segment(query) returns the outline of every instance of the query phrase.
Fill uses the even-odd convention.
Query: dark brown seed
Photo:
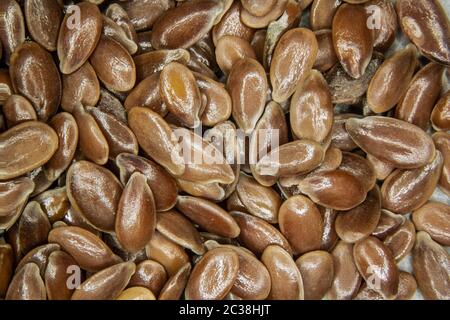
[[[77,227],[61,227],[52,230],[49,234],[48,239],[49,242],[59,244],[63,250],[71,255],[82,269],[92,272],[98,271],[115,264],[121,262],[121,259],[113,253],[109,247],[98,237],[92,233],[84,229]]]
[[[399,272],[395,263],[395,259],[389,248],[376,238],[371,236],[354,244],[353,252],[355,263],[360,273],[370,288],[382,294],[385,298],[389,299],[393,298],[397,295],[399,283]]]
[[[409,254],[413,248],[415,240],[416,232],[414,225],[410,220],[406,220],[395,232],[389,235],[385,238],[384,243],[392,252],[396,261],[402,260],[405,256]]]
[[[0,69],[0,105],[3,105],[9,97],[10,95],[14,93],[14,90],[11,81],[9,73],[9,70],[5,69]]]
[[[104,269],[93,275],[80,285],[80,287],[76,289],[71,298],[73,300],[113,300],[119,297],[119,296],[128,284],[131,277],[134,273],[136,268],[135,264],[130,262],[124,262],[112,266],[108,268]]]
[[[105,168],[87,161],[80,161],[73,164],[68,170],[66,179],[67,193],[69,200],[76,210],[83,214],[91,224],[100,230],[109,231],[114,231],[115,218],[119,202],[122,192],[122,186],[112,172]]]
[[[373,32],[369,29],[367,24],[368,16],[363,6],[348,4],[342,4],[338,9],[334,17],[332,27],[334,48],[337,56],[342,66],[351,77],[358,79],[363,75],[372,57],[374,41],[373,36]]]
[[[321,214],[323,222],[323,229],[321,245],[320,249],[325,250],[330,252],[336,244],[339,238],[335,230],[335,220],[337,216],[338,212],[332,209],[320,206],[318,208]]]
[[[418,286],[425,299],[434,300],[450,300],[450,258],[449,254],[444,248],[434,241],[431,238],[426,232],[421,231],[417,233],[415,246],[413,252],[413,260],[412,262],[414,275],[417,281]]]
[[[14,254],[12,248],[9,244],[0,244],[0,298],[4,299],[11,279],[13,274],[14,268]]]
[[[249,58],[256,59],[255,53],[250,43],[242,38],[235,36],[227,35],[223,35],[217,42],[215,53],[216,57],[217,63],[224,74],[228,75],[234,64],[235,64],[241,59],[245,58]]]
[[[435,154],[435,148],[430,137],[422,130],[416,126],[403,121],[391,118],[378,116],[370,116],[363,119],[358,119],[354,118],[347,120],[345,126],[352,139],[366,152],[383,161],[391,163],[397,168],[408,169],[420,168],[431,161]]]
[[[217,300],[225,298],[225,297],[231,289],[236,280],[240,266],[238,254],[231,249],[219,247],[215,249],[208,251],[194,267],[187,282],[185,296],[186,300]]]
[[[450,38],[450,24],[447,16],[439,1],[433,0],[427,0],[418,2],[411,0],[402,0],[397,2],[397,12],[399,16],[399,20],[403,31],[408,37],[422,52],[428,58],[443,64],[450,65],[450,51],[448,38]]]
[[[334,266],[333,257],[328,252],[322,251],[312,251],[301,256],[295,262],[301,274],[303,280],[304,294],[304,300],[319,300],[323,298],[332,285],[334,277]]]
[[[450,115],[450,91],[447,91],[440,99],[434,107],[431,116],[431,121],[434,129],[439,131],[443,131],[450,130],[450,118],[449,113]]]
[[[151,260],[145,260],[138,264],[136,268],[136,272],[134,274],[131,278],[128,286],[132,287],[135,286],[145,287],[149,289],[153,293],[158,296],[161,290],[167,282],[167,274],[163,266],[159,263],[155,261]]]
[[[48,264],[45,273],[45,283],[47,294],[48,300],[70,300],[75,288],[69,287],[71,273],[73,272],[72,268],[76,268],[77,264],[75,260],[68,254],[62,251],[56,251],[51,253],[48,259]]]
[[[443,158],[441,153],[437,150],[434,160],[430,163],[420,168],[412,170],[395,170],[384,182],[381,189],[382,197],[382,203],[383,207],[396,213],[404,214],[417,209],[427,202],[437,186],[439,178],[441,174],[443,163]]]
[[[413,212],[412,216],[412,220],[415,226],[418,231],[424,231],[428,233],[433,239],[439,243],[444,246],[450,246],[450,206],[446,204],[437,202],[429,202]]]
[[[77,5],[79,10],[79,25],[76,25],[76,20],[74,16],[77,12],[70,14],[66,14],[62,23],[58,38],[57,49],[58,55],[60,62],[60,69],[63,74],[71,74],[81,67],[90,57],[97,45],[100,39],[103,23],[101,14],[97,6],[91,3],[84,2]]]
[[[33,42],[26,42],[16,49],[11,57],[10,73],[11,79],[15,92],[20,94],[27,98],[33,105],[39,118],[44,121],[48,120],[57,110],[61,101],[62,89],[60,76],[51,55],[39,45]]]
[[[439,181],[439,185],[442,190],[448,195],[450,195],[450,135],[445,132],[436,132],[432,137],[434,142],[436,146],[436,149],[440,151],[443,157],[444,161],[442,172]]]
[[[28,263],[21,268],[15,275],[12,280],[10,284],[6,295],[5,300],[46,300],[46,292],[44,282],[41,277],[39,273],[39,269],[37,265],[33,263]]]
[[[264,251],[261,257],[261,260],[266,267],[270,275],[271,281],[271,290],[268,298],[272,300],[304,300],[304,287],[301,274],[291,255],[282,248],[276,245],[269,245]]]
[[[191,269],[191,265],[192,264],[188,263],[181,267],[178,272],[168,279],[166,283],[162,289],[158,299],[161,300],[179,300],[181,297],[185,289],[190,275]]]
[[[4,58],[5,62],[9,65],[10,57],[13,52],[25,41],[25,23],[23,14],[20,5],[14,0],[6,0],[1,2],[0,7],[0,40],[1,40],[4,53]]]

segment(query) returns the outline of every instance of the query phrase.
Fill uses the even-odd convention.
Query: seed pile
[[[424,298],[450,300],[450,205],[432,200],[434,190],[450,195],[450,95],[448,80],[450,61],[450,22],[438,0],[217,0],[120,0],[114,1],[0,0],[0,299],[44,300],[73,299],[165,300],[182,299],[412,299],[419,290]],[[399,266],[407,259],[412,260],[412,271]]]

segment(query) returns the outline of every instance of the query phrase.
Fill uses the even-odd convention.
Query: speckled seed
[[[348,4],[343,4],[338,8],[333,20],[332,28],[333,36],[333,41],[336,54],[342,66],[350,76],[357,79],[363,75],[372,57],[374,41],[373,36],[373,32],[368,27],[368,16],[363,6]]]
[[[372,235],[380,239],[380,240],[384,240],[388,235],[394,232],[404,223],[406,219],[404,215],[396,214],[386,209],[382,209],[379,221],[377,226],[372,233]]]
[[[316,59],[318,48],[318,44],[315,36],[313,32],[307,29],[301,28],[296,28],[288,31],[281,37],[274,51],[270,69],[270,78],[273,90],[272,95],[273,100],[280,103],[285,101],[289,98],[308,75]]]
[[[306,197],[302,196],[294,196],[285,201],[280,208],[279,213],[279,220],[280,230],[292,246],[295,254],[302,254],[309,251],[320,249],[323,230],[323,221],[319,211],[313,202]]]
[[[264,251],[261,257],[261,260],[267,268],[271,278],[271,290],[268,298],[272,300],[304,300],[304,290],[302,276],[290,254],[280,247],[275,245],[269,245]]]
[[[445,70],[444,66],[432,62],[425,66],[414,76],[408,89],[396,108],[395,117],[402,120],[409,122],[416,125],[426,131],[429,126],[431,112],[440,94],[442,87],[442,80]]]
[[[379,159],[393,164],[396,168],[409,169],[419,168],[430,162],[433,158],[435,154],[435,148],[430,137],[422,130],[418,127],[403,121],[391,118],[378,116],[370,116],[363,119],[348,119],[345,126],[351,137],[361,149]]]
[[[48,263],[47,267],[45,271],[45,283],[47,294],[48,300],[70,300],[71,297],[74,291],[74,288],[69,288],[68,283],[70,282],[69,277],[71,276],[70,269],[77,266],[76,261],[68,254],[63,251],[56,251],[51,253],[48,259]]]
[[[96,47],[101,35],[103,22],[101,14],[97,6],[88,2],[84,2],[77,5],[79,9],[80,26],[74,27],[74,19],[73,15],[77,13],[66,14],[62,23],[58,38],[57,49],[58,55],[60,62],[60,69],[63,74],[70,74],[74,72],[84,64],[89,58]]]
[[[155,261],[151,260],[146,260],[139,263],[136,268],[136,272],[134,274],[131,278],[128,285],[133,287],[136,286],[148,288],[152,293],[158,296],[161,290],[167,281],[167,274],[163,266],[159,263]]]
[[[112,172],[105,168],[87,161],[80,161],[75,163],[69,168],[66,178],[67,194],[71,204],[77,211],[81,212],[92,225],[100,230],[110,231],[114,230],[115,217],[117,210],[120,197],[122,193],[122,186]]]
[[[443,131],[450,130],[450,91],[447,91],[440,99],[434,107],[431,116],[431,121],[434,129],[439,131]]]
[[[238,254],[229,248],[217,248],[207,252],[195,266],[192,271],[186,286],[185,296],[186,300],[214,300],[223,299],[231,289],[236,280],[240,266]]]
[[[382,294],[385,298],[389,299],[393,298],[397,295],[399,283],[399,272],[395,263],[395,259],[389,248],[376,238],[370,236],[358,242],[354,245],[353,252],[356,266],[369,287]]]
[[[327,298],[333,300],[349,300],[356,296],[361,282],[361,276],[355,264],[353,256],[353,245],[340,240],[331,253],[333,258],[334,268],[334,278],[330,289],[327,294]]]
[[[450,246],[450,206],[446,204],[437,202],[429,202],[413,212],[412,219],[417,230],[427,232],[433,239],[439,243],[444,246]]]
[[[39,269],[37,265],[33,263],[27,263],[15,274],[9,286],[8,290],[6,294],[5,300],[46,300],[46,292],[44,283],[39,273]]]
[[[127,251],[134,252],[144,248],[152,237],[156,224],[156,210],[152,191],[148,185],[145,176],[138,172],[134,172],[128,181],[124,189],[118,204],[115,225],[115,232],[120,243]]]
[[[312,251],[299,257],[295,262],[301,274],[303,280],[304,294],[304,300],[319,300],[323,298],[332,285],[334,276],[334,266],[333,257],[327,251]]]
[[[158,114],[147,108],[135,107],[128,114],[129,125],[136,136],[140,146],[151,158],[164,167],[173,175],[182,175],[185,170],[184,160],[181,156],[180,151],[180,147],[172,133],[172,130],[165,120]],[[152,135],[152,139],[147,138]]]
[[[364,188],[363,184],[354,176],[344,171],[338,170],[316,173],[308,176],[299,183],[299,188],[303,193],[307,195],[316,203],[337,210],[348,210],[353,208],[360,204],[365,200],[367,191]]]
[[[450,300],[450,258],[449,254],[444,248],[434,241],[431,238],[426,232],[421,231],[417,233],[415,246],[413,252],[413,263],[412,261],[414,275],[417,281],[418,286],[421,292],[426,299],[435,300]]]
[[[223,11],[223,3],[217,1],[205,0],[193,2],[186,2],[179,6],[168,10],[159,18],[153,26],[151,40],[152,46],[157,49],[161,49],[166,48],[170,49],[181,48],[188,48],[202,38],[205,34],[209,32]],[[185,30],[189,30],[188,34]]]
[[[364,202],[358,206],[348,211],[339,212],[336,218],[335,227],[338,236],[343,240],[350,243],[354,243],[370,235],[376,228],[380,218],[381,210],[381,194],[378,186],[375,186],[368,194]]]
[[[434,160],[430,163],[420,168],[411,170],[395,170],[384,182],[381,189],[382,197],[382,203],[383,207],[396,213],[404,214],[417,209],[423,205],[430,198],[436,187],[442,170],[443,162],[443,158],[441,153],[437,150]]]
[[[52,230],[49,234],[48,239],[49,242],[59,244],[63,250],[71,255],[77,262],[80,267],[88,271],[95,272],[115,264],[121,262],[121,259],[113,253],[109,247],[98,237],[92,233],[84,229],[77,227],[61,227]]]
[[[441,176],[439,180],[439,186],[446,194],[450,195],[450,134],[443,132],[436,132],[432,137],[437,149],[441,152],[444,159],[444,162],[442,171]]]
[[[239,128],[243,129],[247,134],[252,132],[258,120],[261,116],[264,110],[268,88],[266,73],[260,63],[250,58],[246,58],[236,62],[230,72],[227,83],[227,87],[232,100],[232,115]]]
[[[80,285],[80,287],[76,289],[71,298],[73,300],[113,300],[118,298],[128,283],[136,268],[135,264],[130,262],[125,262],[114,265],[108,268],[104,269],[93,275]]]
[[[288,253],[292,255],[292,250],[290,244],[282,233],[276,228],[264,220],[242,212],[235,211],[231,213],[240,228],[239,241],[248,249],[252,251],[255,255],[260,256],[269,245],[276,245],[284,249]]]
[[[11,81],[15,92],[24,96],[33,104],[39,119],[45,121],[57,111],[60,103],[62,92],[61,80],[56,66],[50,54],[38,44],[33,42],[26,42],[17,48],[11,56],[10,67],[10,71]]]
[[[422,52],[428,58],[450,66],[450,51],[448,39],[450,38],[450,25],[446,14],[439,1],[433,0],[427,0],[418,2],[410,0],[401,0],[397,2],[397,11],[401,27],[403,31],[408,37]]]
[[[199,198],[187,196],[179,196],[177,202],[176,208],[196,224],[206,231],[213,233],[217,235],[229,238],[236,238],[240,233],[240,229],[238,225],[231,215],[213,202]]]
[[[0,134],[0,144],[2,147],[0,150],[0,157],[2,160],[0,164],[0,180],[5,180],[14,178],[22,175],[45,164],[51,158],[58,148],[58,137],[54,130],[49,126],[41,122],[35,121],[28,121],[13,127],[5,132]]]
[[[385,238],[384,243],[392,252],[396,261],[400,261],[407,255],[410,253],[414,245],[416,233],[416,230],[413,223],[409,220],[406,220],[395,232],[389,235]]]
[[[386,112],[387,111],[394,107],[405,93],[413,76],[415,70],[418,64],[417,57],[417,50],[413,45],[409,45],[405,48],[397,51],[387,59],[386,59],[378,69],[370,82],[367,92],[367,101],[368,105],[373,112],[378,113]]]
[[[0,41],[1,39],[4,55],[4,60],[9,66],[10,57],[13,52],[25,41],[25,33],[26,31],[24,17],[20,6],[18,2],[14,0],[4,0],[0,5],[0,16],[2,17],[0,20]]]

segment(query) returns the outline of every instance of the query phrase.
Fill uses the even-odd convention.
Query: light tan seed
[[[257,16],[252,14],[243,7],[241,10],[241,14],[240,16],[243,23],[249,27],[252,28],[258,29],[267,27],[270,23],[270,22],[274,21],[280,17],[283,13],[286,7],[287,0],[277,0],[275,4],[268,13],[262,16]],[[272,1],[270,0],[269,1],[265,1],[265,3]]]
[[[215,53],[216,57],[217,63],[224,74],[228,74],[234,65],[241,59],[245,58],[249,58],[256,59],[255,53],[250,43],[247,41],[237,36],[225,35],[220,38],[217,42]]]
[[[149,289],[141,287],[132,287],[123,291],[116,300],[156,300],[155,296]]]

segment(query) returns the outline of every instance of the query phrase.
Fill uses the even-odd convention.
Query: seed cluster
[[[419,292],[426,299],[450,299],[450,205],[450,94],[448,80],[450,61],[450,22],[439,0],[115,0],[64,1],[60,0],[0,0],[0,299],[14,300],[115,299],[123,300],[282,299],[412,299]],[[439,188],[448,203],[434,201],[432,195]],[[401,267],[409,258],[413,271]]]

